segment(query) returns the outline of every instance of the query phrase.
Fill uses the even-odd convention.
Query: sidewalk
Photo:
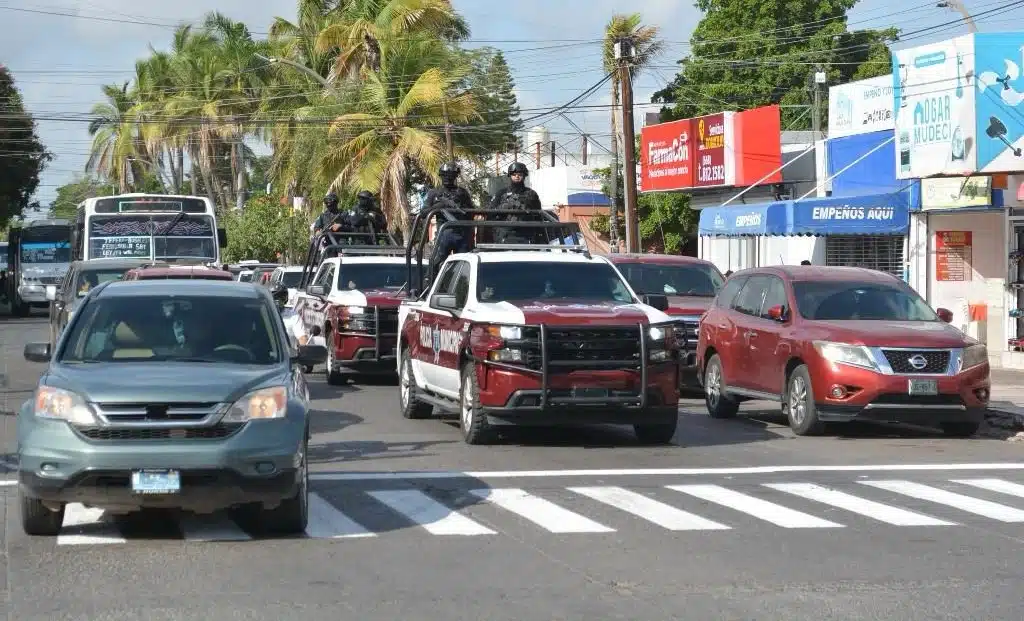
[[[1024,421],[1024,370],[1008,369],[991,369],[991,375],[992,389],[991,394],[990,409],[1014,414],[1019,419]]]

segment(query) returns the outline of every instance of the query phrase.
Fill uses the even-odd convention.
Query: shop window
[[[889,273],[899,278],[903,277],[905,268],[904,253],[904,237],[889,235],[885,236],[863,235],[836,235],[826,237],[826,266],[839,266],[860,267]]]

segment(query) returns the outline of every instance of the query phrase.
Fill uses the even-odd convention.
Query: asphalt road
[[[9,481],[0,490],[4,504],[2,608],[11,620],[220,619],[501,620],[782,619],[1014,620],[1024,618],[1020,556],[1024,548],[1024,463],[1021,445],[993,440],[950,440],[923,431],[853,428],[823,438],[795,438],[776,416],[755,412],[734,421],[709,420],[698,402],[684,402],[675,446],[639,447],[629,431],[606,427],[565,431],[521,430],[496,447],[464,446],[453,423],[403,420],[398,413],[395,384],[328,387],[318,375],[312,384],[316,405],[311,453],[314,471],[312,522],[306,538],[257,540],[224,516],[201,519],[150,513],[114,523],[77,507],[69,510],[63,535],[55,539],[27,538],[20,529],[15,489]],[[4,371],[10,378],[3,409],[9,413],[28,396],[41,367],[21,361],[23,343],[45,337],[43,320],[0,320]],[[16,421],[7,413],[0,438],[5,456],[13,451]]]

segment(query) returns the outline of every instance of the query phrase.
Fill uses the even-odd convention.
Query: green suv
[[[146,508],[171,508],[206,513],[228,508],[240,509],[257,530],[282,534],[300,533],[306,529],[308,514],[307,448],[309,436],[309,396],[301,367],[324,362],[327,350],[317,346],[295,347],[289,339],[272,296],[266,288],[247,283],[194,280],[107,282],[89,292],[54,348],[46,342],[25,345],[26,360],[49,363],[32,398],[21,407],[18,417],[19,497],[23,528],[28,535],[54,536],[60,533],[66,503],[79,503],[119,514]]]

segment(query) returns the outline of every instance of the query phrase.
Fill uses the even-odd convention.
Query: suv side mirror
[[[937,316],[944,322],[948,323],[952,322],[954,317],[953,312],[948,309],[944,308],[938,308],[936,311]]]
[[[50,343],[27,343],[24,348],[23,356],[27,361],[32,362],[45,363],[50,361],[51,357],[51,347]]]
[[[458,310],[456,296],[452,295],[436,294],[430,298],[430,305],[442,309],[451,311]]]
[[[319,325],[315,325],[310,328],[309,332],[312,337],[317,337],[321,335],[322,331],[321,327]]]
[[[303,366],[314,366],[325,362],[327,358],[327,350],[325,346],[319,345],[304,345],[297,348],[297,354],[294,359],[295,362]]]
[[[660,294],[646,294],[641,296],[642,303],[663,312],[668,310],[669,306],[667,296]]]
[[[326,295],[326,288],[322,285],[310,285],[307,289],[307,293],[314,296],[321,296],[321,297]]]
[[[786,321],[788,315],[786,307],[782,305],[771,306],[767,311],[767,317],[775,321],[782,322]]]
[[[57,293],[58,293],[56,285],[46,285],[45,289],[46,299],[49,301],[55,301],[57,298]]]

